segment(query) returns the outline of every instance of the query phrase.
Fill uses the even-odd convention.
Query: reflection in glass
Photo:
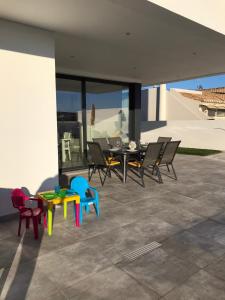
[[[83,144],[83,133],[82,121],[81,98],[81,81],[57,79],[57,114],[58,136],[59,163],[60,169],[81,167],[84,165]]]
[[[128,87],[126,86],[92,82],[87,82],[86,85],[87,116],[87,140],[92,140],[93,138],[106,137],[121,137],[124,142],[128,141],[129,100],[129,94]]]

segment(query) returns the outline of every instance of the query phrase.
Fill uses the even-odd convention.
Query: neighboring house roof
[[[220,109],[225,110],[225,103],[223,104],[213,103],[215,104],[209,103],[203,102],[205,103],[201,103],[200,106],[207,107],[207,109]]]
[[[184,97],[201,102],[208,103],[220,104],[224,104],[225,106],[225,88],[218,88],[213,89],[208,89],[200,91],[203,93],[199,94],[183,92],[180,92]]]

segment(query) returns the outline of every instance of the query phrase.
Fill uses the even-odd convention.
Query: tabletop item
[[[59,193],[60,191],[60,187],[61,186],[57,185],[54,187],[55,193]]]
[[[135,150],[137,145],[136,146],[136,142],[134,141],[130,141],[129,146],[130,151],[131,150]]]

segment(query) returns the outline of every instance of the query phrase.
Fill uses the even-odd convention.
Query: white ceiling
[[[57,71],[86,76],[128,81],[133,81],[151,84],[166,82],[225,72],[225,36],[173,13],[146,0],[38,0],[6,0],[0,0],[0,17],[53,31],[56,43],[56,63]]]

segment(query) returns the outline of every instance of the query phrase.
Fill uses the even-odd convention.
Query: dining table
[[[112,148],[105,151],[107,151],[111,153],[112,155],[117,156],[121,156],[123,164],[123,181],[124,185],[126,183],[127,167],[127,163],[128,161],[132,156],[135,157],[142,155],[144,155],[145,152],[147,147],[146,145],[141,145],[139,148],[135,149],[129,149],[129,148],[125,146],[120,148]]]
[[[56,194],[53,190],[41,192],[37,194],[37,197],[43,201],[46,204],[47,208],[47,219],[48,235],[51,236],[53,231],[53,212],[56,204],[57,205],[63,205],[64,217],[64,219],[67,219],[67,206],[68,202],[74,202],[76,206],[75,214],[75,226],[79,227],[80,225],[80,221],[79,223],[80,217],[80,196],[76,194],[68,194],[66,193],[67,189],[63,189],[64,193],[63,194],[57,193]]]

